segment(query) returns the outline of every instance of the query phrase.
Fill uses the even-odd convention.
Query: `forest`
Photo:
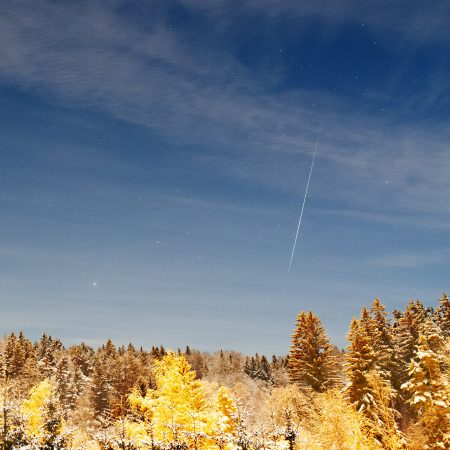
[[[172,351],[158,345],[148,350],[132,346],[116,346],[110,339],[97,349],[83,343],[66,348],[57,338],[45,334],[36,342],[31,342],[21,331],[7,333],[0,342],[0,443],[3,450],[12,449],[173,450],[196,449],[226,450],[299,449],[450,449],[450,301],[444,293],[435,307],[426,307],[420,300],[410,300],[403,311],[395,310],[389,314],[378,298],[351,321],[346,349],[339,349],[331,343],[318,316],[309,310],[298,313],[293,329],[291,345],[284,356],[245,355],[232,351],[203,352],[189,347]]]

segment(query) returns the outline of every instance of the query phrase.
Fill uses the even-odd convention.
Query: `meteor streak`
[[[316,142],[312,161],[307,182],[305,193],[302,205],[297,229],[293,246],[289,266],[288,273],[290,273],[296,247],[298,237],[301,226],[303,215],[304,210],[309,189],[310,182],[314,165],[315,160],[318,147],[322,130],[322,126],[321,124],[319,131]]]

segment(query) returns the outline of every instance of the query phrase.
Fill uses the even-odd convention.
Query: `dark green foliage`
[[[263,381],[267,383],[273,383],[273,380],[271,371],[271,367],[265,356],[259,356],[257,352],[254,357],[249,358],[247,357],[244,367],[244,371],[250,378]]]

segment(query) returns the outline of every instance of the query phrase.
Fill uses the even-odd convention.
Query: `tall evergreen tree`
[[[391,381],[393,375],[396,371],[396,362],[394,357],[394,339],[392,327],[389,320],[387,318],[387,313],[384,306],[377,297],[372,304],[369,312],[370,316],[369,336],[371,337],[373,350],[375,354],[375,358],[374,363],[375,367],[380,373],[383,379]]]
[[[57,365],[53,379],[54,381],[54,386],[55,396],[61,408],[61,411],[66,419],[70,412],[75,406],[80,387],[76,385],[74,377],[75,373],[70,366],[70,360],[68,355],[63,355]],[[82,380],[76,380],[78,384]]]
[[[397,315],[393,330],[395,345],[395,358],[398,363],[395,384],[398,387],[404,383],[408,378],[409,365],[416,352],[420,330],[427,317],[426,309],[420,301],[410,301],[407,305],[404,313]]]
[[[309,386],[314,390],[320,392],[337,383],[338,376],[337,369],[337,364],[332,345],[331,345],[319,318],[310,311],[306,312],[301,311],[297,316],[296,326],[293,334],[288,363],[288,370],[290,381],[303,386]]]
[[[84,376],[88,377],[91,372],[93,363],[94,351],[91,347],[86,345],[85,343],[81,343],[80,345],[76,345],[68,349],[72,361],[75,367],[78,367]]]
[[[59,339],[54,339],[50,336],[44,333],[39,341],[35,346],[35,351],[38,363],[38,366],[41,373],[42,377],[51,377],[54,373],[59,360],[60,353],[64,350],[62,343]]]
[[[114,346],[109,339],[106,344],[99,349],[95,355],[93,365],[91,376],[91,396],[93,408],[96,416],[101,417],[105,415],[109,415],[113,401],[114,395],[114,390],[113,385],[116,373],[116,369],[117,352]]]
[[[448,388],[448,382],[442,369],[443,365],[443,356],[444,340],[430,330],[435,327],[425,324],[424,329],[429,332],[428,337],[425,333],[419,336],[416,355],[410,364],[409,377],[408,381],[402,385],[402,389],[409,393],[409,402],[417,413],[419,419],[415,425],[426,438],[426,448],[435,449],[450,448],[450,417],[449,413],[450,403]],[[440,341],[441,347],[437,347]]]
[[[396,423],[397,412],[394,407],[394,401],[396,397],[396,392],[391,381],[395,366],[392,362],[394,347],[390,325],[386,318],[386,313],[384,307],[377,298],[369,311],[363,306],[360,319],[353,319],[348,336],[349,344],[347,353],[345,357],[345,368],[348,382],[345,390],[347,398],[352,405],[366,416],[369,420],[378,440],[390,449],[394,442],[401,442],[401,436]],[[383,429],[387,431],[383,434]]]
[[[355,406],[358,411],[364,408],[368,398],[368,394],[370,391],[370,387],[367,376],[374,367],[375,353],[373,349],[370,335],[367,331],[367,327],[368,313],[366,308],[364,307],[361,314],[361,320],[353,319],[350,326],[350,330],[347,337],[349,343],[345,357],[345,369],[348,381],[345,389],[347,398],[351,404]]]
[[[442,329],[444,336],[449,337],[450,335],[450,303],[448,295],[445,293],[443,293],[439,301],[439,306],[437,311],[438,319],[440,325]]]

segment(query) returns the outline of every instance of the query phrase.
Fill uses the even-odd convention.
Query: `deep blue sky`
[[[217,0],[149,1],[21,1],[0,2],[0,331],[23,330],[33,339],[45,331],[61,338],[68,345],[82,340],[95,345],[109,337],[119,343],[183,347],[187,344],[204,350],[231,349],[250,352],[286,354],[297,311],[311,309],[319,315],[333,341],[343,347],[350,319],[377,296],[389,309],[402,308],[411,297],[434,305],[443,290],[449,289],[450,249],[450,30],[449,2]],[[323,129],[298,246],[290,275],[287,270],[310,164],[320,123]]]

